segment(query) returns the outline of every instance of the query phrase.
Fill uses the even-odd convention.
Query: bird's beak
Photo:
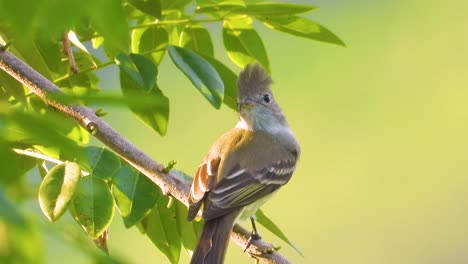
[[[254,106],[254,102],[250,99],[248,98],[246,99],[245,99],[239,102],[239,110],[242,111],[249,110]]]

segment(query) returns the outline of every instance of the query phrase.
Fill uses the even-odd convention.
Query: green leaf
[[[129,228],[144,218],[152,209],[161,193],[156,185],[150,180],[139,172],[135,171],[131,166],[127,165],[121,168],[115,175],[112,181],[114,185],[113,192],[117,206],[118,207],[123,218],[125,227]]]
[[[163,28],[157,27],[151,27],[144,29],[136,29],[132,31],[132,51],[147,56],[145,57],[150,57],[159,65],[167,49],[168,43],[168,35],[167,31]]]
[[[113,197],[106,183],[102,180],[96,177],[90,175],[82,178],[79,183],[72,201],[71,213],[74,218],[83,228],[93,240],[98,238],[111,223],[115,210]]]
[[[136,83],[138,87],[147,92],[153,89],[156,83],[157,73],[158,73],[156,65],[154,63],[143,56],[138,54],[128,54],[121,53],[116,57],[116,61],[122,73],[122,71]]]
[[[252,64],[258,62],[270,73],[270,67],[268,57],[261,38],[258,34],[252,27],[248,21],[244,20],[240,20],[238,21],[225,21],[223,25],[223,41],[228,55],[232,61],[242,68],[249,64]]]
[[[196,0],[197,5],[201,7],[208,6],[214,6],[227,5],[231,4],[232,5],[244,5],[244,0]]]
[[[180,46],[186,48],[190,49],[200,54],[201,54],[213,57],[214,55],[214,50],[212,41],[209,33],[207,29],[201,25],[196,24],[192,25],[188,25],[183,31],[180,37]]]
[[[9,96],[13,96],[13,97],[24,105],[28,104],[27,103],[24,89],[22,84],[12,77],[5,72],[4,71],[0,71],[0,87],[3,87],[6,92],[7,92]]]
[[[122,90],[125,96],[131,98],[143,97],[145,104],[139,104],[133,100],[128,102],[129,107],[142,121],[161,135],[163,136],[167,131],[167,127],[169,116],[169,100],[156,85],[149,93],[144,93],[128,76],[121,71],[120,74],[120,79]],[[150,102],[152,103],[145,103]]]
[[[72,160],[82,154],[82,148],[77,146],[76,142],[65,136],[71,127],[72,121],[63,118],[63,116],[53,112],[44,111],[40,110],[45,114],[37,114],[36,112],[10,111],[6,114],[0,112],[0,123],[3,122],[9,128],[5,135],[8,140],[14,142],[21,142],[29,146],[34,145],[37,149],[36,145],[47,146],[47,148],[41,148],[44,150],[51,150],[51,152],[43,153],[52,157],[64,160]]]
[[[23,175],[34,166],[34,159],[32,158],[21,155],[19,155],[12,150],[12,144],[4,141],[2,137],[5,131],[0,131],[0,162],[1,166],[0,181],[0,188],[1,186],[5,187],[8,194],[16,198],[28,196],[31,188],[28,179]],[[0,127],[2,122],[0,118]],[[0,206],[0,211],[2,210]]]
[[[122,72],[120,76],[122,89],[125,95],[132,96],[143,96],[147,97],[146,102],[149,100],[153,103],[144,105],[146,104],[139,105],[133,102],[129,104],[130,109],[146,124],[157,132],[163,136],[166,134],[168,125],[169,113],[169,99],[164,95],[160,89],[156,86],[148,93],[141,93],[135,86],[126,76],[122,76]]]
[[[17,36],[22,36],[30,41],[33,35],[35,27],[32,27],[35,18],[41,5],[41,2],[37,1],[29,3],[31,5],[26,5],[26,1],[15,1],[14,2],[2,1],[0,3],[0,23],[2,26],[2,31],[6,31],[3,27],[11,26],[11,31],[16,34],[13,38]]]
[[[224,85],[219,75],[213,66],[201,56],[187,49],[170,45],[168,49],[171,58],[174,63],[191,81],[194,85],[215,108],[220,108],[224,93]]]
[[[169,100],[158,87],[156,83],[157,69],[156,65],[149,59],[139,54],[131,54],[128,56],[125,54],[119,54],[117,60],[120,70],[120,81],[122,90],[125,96],[131,98],[136,97],[140,97],[151,104],[136,102],[133,100],[128,102],[130,109],[145,123],[161,135],[165,135],[169,116]]]
[[[89,73],[72,74],[67,77],[60,80],[55,83],[66,94],[54,94],[58,100],[63,99],[63,102],[69,104],[79,104],[88,105],[90,101],[84,98],[98,94],[99,90],[97,83],[100,81],[95,72],[87,72]],[[95,67],[88,63],[90,62],[92,63],[92,57],[86,55],[82,52],[75,54],[76,65],[77,65],[79,69],[87,69]],[[77,98],[76,101],[66,101],[66,98],[61,98],[61,97],[69,96]],[[87,65],[89,66],[82,66]]]
[[[161,196],[157,203],[151,212],[142,222],[147,235],[158,249],[168,258],[171,263],[178,263],[180,255],[181,245],[181,239],[177,229],[176,216],[177,218],[176,212],[175,203],[168,204],[169,198],[166,196]]]
[[[184,8],[193,0],[161,0],[161,7],[163,11],[176,11],[180,12],[184,10]]]
[[[302,252],[299,249],[294,243],[287,238],[285,234],[281,231],[279,227],[270,220],[261,210],[257,210],[256,215],[255,213],[256,219],[256,221],[285,242],[293,248],[302,256],[303,256]]]
[[[91,41],[92,46],[94,49],[98,49],[103,43],[104,42],[104,38],[100,36],[99,36],[92,38]]]
[[[38,196],[40,208],[48,219],[53,222],[57,220],[65,213],[79,183],[81,172],[79,165],[73,162],[66,162],[55,166],[55,167],[50,170],[41,183]]]
[[[239,1],[239,2],[234,1],[234,2],[229,1],[203,0],[197,0],[197,4],[198,2],[200,7],[195,11],[198,13],[204,13],[206,14],[218,12],[222,12],[235,14],[237,15],[245,11],[245,5],[244,3]]]
[[[198,1],[200,8],[196,9],[196,13],[201,13],[213,18],[218,18],[223,19],[232,16],[238,16],[245,13],[245,3],[241,1],[232,1],[202,0]]]
[[[34,44],[37,48],[48,68],[54,77],[59,76],[66,74],[69,70],[70,65],[68,61],[63,59],[65,57],[63,51],[63,46],[59,41],[50,39],[41,36],[34,39]]]
[[[36,42],[31,43],[26,43],[22,41],[14,43],[16,44],[9,48],[11,52],[15,54],[30,66],[37,71],[47,79],[52,79],[51,73],[47,64],[45,60],[39,50],[38,45]],[[8,35],[7,41],[9,41],[12,36]],[[6,33],[2,32],[2,35]]]
[[[91,27],[90,23],[89,18],[82,18],[81,20],[74,24],[74,33],[75,31],[77,35],[84,39],[92,39],[95,34],[96,36],[96,34],[95,30]]]
[[[285,3],[262,2],[258,3],[252,4],[247,4],[245,10],[245,14],[252,16],[258,16],[256,15],[267,16],[272,16],[287,15],[298,14],[308,12],[312,10],[318,9],[318,7],[310,5],[304,5],[289,3]]]
[[[0,185],[2,185],[9,190],[12,188],[20,192],[28,188],[25,182],[25,177],[23,177],[24,174],[35,166],[35,159],[23,155],[19,155],[12,150],[12,146],[3,140],[2,135],[6,132],[10,132],[6,127],[4,128],[0,128],[0,160],[1,166],[0,181]],[[0,125],[2,121],[0,117]],[[6,131],[1,130],[5,129]]]
[[[229,68],[219,61],[211,57],[203,56],[216,70],[220,76],[224,84],[224,94],[223,103],[232,109],[237,111],[237,75],[229,69]]]
[[[108,49],[113,51],[110,53],[116,54],[119,52],[127,52],[129,47],[129,33],[128,25],[122,3],[121,1],[93,1],[93,7],[90,11],[91,20],[91,24],[102,37],[104,37],[104,42]],[[113,14],[111,15],[102,15],[104,14]]]
[[[319,8],[315,6],[307,5],[303,5],[288,3],[275,3],[271,2],[249,3],[246,5],[240,1],[197,1],[200,2],[211,2],[207,3],[200,4],[201,8],[197,9],[196,12],[211,15],[217,16],[222,15],[223,17],[230,16],[248,15],[249,16],[277,16],[292,15],[296,14],[305,13]],[[214,3],[219,2],[221,3]]]
[[[128,2],[136,8],[145,13],[155,17],[158,18],[162,17],[161,16],[161,4],[160,0],[128,0]]]
[[[95,1],[87,0],[83,1],[77,0],[68,0],[65,5],[62,1],[40,1],[18,0],[16,1],[0,1],[0,28],[2,32],[10,32],[9,39],[14,39],[15,45],[30,47],[35,37],[42,37],[50,39],[59,39],[61,35],[82,22],[84,20],[88,20],[91,25],[106,41],[112,47],[121,51],[126,51],[128,46],[128,25],[123,8],[123,0],[114,1],[104,0]]]
[[[120,158],[114,153],[105,147],[89,146],[85,148],[85,158],[83,161],[79,160],[85,170],[89,172],[94,176],[106,181],[110,180],[115,173],[121,166]]]
[[[333,33],[326,28],[319,24],[313,21],[306,18],[295,16],[270,16],[272,17],[257,16],[257,18],[267,26],[275,30],[287,33],[293,35],[319,41],[345,46],[344,42],[338,37]]]
[[[199,234],[198,234],[196,226],[202,225],[202,221],[198,222],[197,221],[187,222],[187,215],[188,214],[187,207],[178,201],[176,201],[175,204],[176,210],[176,214],[177,228],[179,233],[181,237],[181,241],[185,249],[193,252],[196,246],[198,239]]]

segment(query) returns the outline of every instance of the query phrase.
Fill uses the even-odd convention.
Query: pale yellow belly
[[[240,215],[237,219],[242,221],[247,219],[252,216],[254,216],[257,210],[273,196],[276,192],[276,191],[272,193],[267,195],[253,203],[250,204],[244,207]]]

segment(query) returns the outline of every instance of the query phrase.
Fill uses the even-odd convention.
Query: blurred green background
[[[281,252],[295,263],[382,263],[468,263],[468,95],[468,15],[468,2],[463,0],[433,1],[372,1],[318,0],[292,2],[317,5],[322,9],[307,15],[333,31],[345,41],[347,48],[324,44],[273,32],[257,25],[268,51],[275,83],[273,90],[302,146],[302,156],[297,170],[291,181],[264,208],[264,212],[277,223],[304,253],[302,257],[280,240],[259,227],[264,239],[282,247]],[[165,58],[159,73],[160,87],[172,102],[168,135],[162,138],[137,120],[127,110],[104,106],[110,114],[106,118],[115,128],[158,161],[165,163],[177,159],[177,168],[192,174],[215,139],[237,122],[237,115],[225,106],[219,111],[213,109],[184,76]],[[135,228],[126,231],[118,216],[110,228],[110,252],[134,263],[168,263],[146,237],[140,235]],[[86,260],[77,248],[47,235],[47,255],[49,263],[82,263]],[[105,80],[100,84],[104,89],[113,90],[118,88],[118,75],[114,68],[101,71]],[[218,26],[211,25],[217,54],[236,71],[240,71],[226,58]],[[252,263],[233,243],[228,250],[227,263]],[[180,263],[187,263],[188,257],[184,256]]]

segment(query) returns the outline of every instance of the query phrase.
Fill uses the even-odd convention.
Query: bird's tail
[[[235,211],[213,219],[205,221],[199,241],[191,259],[191,264],[223,264],[232,228],[235,221],[240,211]]]

